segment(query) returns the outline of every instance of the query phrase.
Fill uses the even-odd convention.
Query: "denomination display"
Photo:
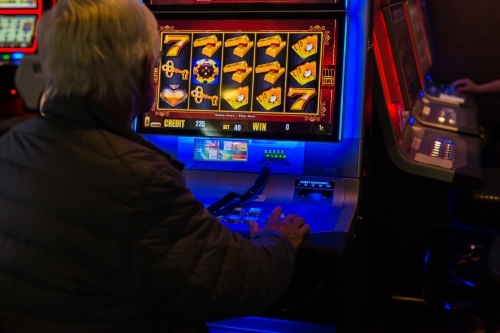
[[[226,136],[231,133],[260,133],[277,134],[281,133],[331,136],[338,131],[334,119],[337,98],[335,94],[339,65],[337,61],[338,22],[334,19],[311,23],[307,22],[293,22],[299,29],[256,29],[258,22],[242,24],[245,29],[231,29],[191,30],[177,29],[177,24],[161,25],[159,35],[161,46],[161,61],[155,72],[155,81],[157,88],[157,99],[155,105],[142,119],[141,127],[148,132],[155,131],[196,130],[207,136]],[[207,21],[207,26],[214,26],[213,22]]]

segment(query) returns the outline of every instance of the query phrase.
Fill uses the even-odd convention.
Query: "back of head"
[[[60,0],[52,9],[44,14],[37,29],[37,35],[42,66],[47,82],[47,98],[72,96],[76,97],[89,96],[98,101],[110,100],[120,102],[124,104],[131,101],[138,96],[140,88],[140,79],[144,73],[144,62],[147,58],[156,59],[159,53],[159,38],[157,32],[157,22],[152,13],[138,0]]]

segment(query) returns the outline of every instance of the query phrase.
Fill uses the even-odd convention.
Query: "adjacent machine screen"
[[[0,10],[3,9],[36,9],[38,6],[37,0],[0,0]]]
[[[240,138],[265,138],[322,141],[339,141],[341,121],[342,61],[344,14],[338,18],[258,20],[254,19],[238,20],[234,19],[214,20],[210,19],[190,20],[160,20],[161,62],[156,70],[157,98],[153,108],[138,121],[138,133]]]
[[[416,53],[419,65],[422,83],[424,77],[430,70],[432,60],[430,55],[430,51],[428,46],[426,33],[425,31],[424,24],[417,1],[418,0],[410,0],[407,4],[408,14],[408,18],[409,26],[411,30],[412,34],[414,49]]]
[[[421,88],[421,84],[415,56],[413,50],[412,42],[409,29],[407,23],[405,12],[402,4],[398,4],[389,6],[389,17],[385,16],[388,21],[388,30],[390,35],[393,52],[396,58],[399,54],[399,59],[395,59],[402,94],[406,109],[411,109],[412,103],[417,96]]]
[[[28,51],[35,48],[34,47],[35,28],[37,16],[35,15],[0,15],[0,51],[14,51],[14,49],[22,51],[24,48]]]

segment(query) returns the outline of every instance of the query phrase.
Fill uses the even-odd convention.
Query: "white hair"
[[[37,29],[37,35],[42,66],[47,82],[46,91],[46,98],[74,96],[78,97],[90,95],[99,101],[114,99],[125,103],[132,100],[140,94],[140,79],[144,74],[144,62],[149,57],[154,65],[159,55],[159,41],[157,32],[158,24],[152,13],[138,0],[60,0],[52,9],[43,15]]]

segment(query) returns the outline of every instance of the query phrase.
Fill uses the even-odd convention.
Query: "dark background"
[[[480,84],[500,78],[500,0],[483,0],[479,1],[461,0],[427,0],[431,24],[435,41],[436,52],[433,63],[433,75],[436,80],[444,82],[450,82],[458,78],[467,77]]]

